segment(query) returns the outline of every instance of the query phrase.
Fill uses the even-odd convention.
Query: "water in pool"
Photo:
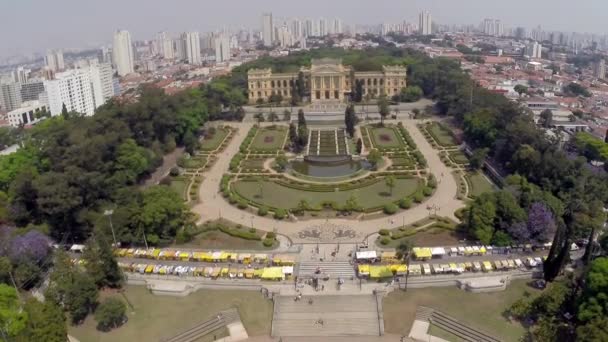
[[[293,161],[290,163],[293,170],[301,174],[316,177],[336,177],[347,176],[352,174],[367,166],[366,163],[359,161],[355,161],[349,160],[338,163],[332,162],[333,163],[315,162],[308,161]]]

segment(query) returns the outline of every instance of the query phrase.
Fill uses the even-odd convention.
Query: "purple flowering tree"
[[[539,202],[535,202],[530,205],[528,216],[527,227],[530,234],[530,238],[538,242],[546,242],[552,239],[556,230],[556,223],[552,212],[547,206]]]
[[[42,233],[37,231],[28,231],[26,234],[14,237],[10,243],[9,256],[13,262],[28,261],[36,263],[40,263],[49,255],[50,249],[50,241],[48,237]]]
[[[507,231],[513,238],[519,242],[528,242],[530,238],[530,232],[526,223],[527,222],[517,222],[507,227]]]

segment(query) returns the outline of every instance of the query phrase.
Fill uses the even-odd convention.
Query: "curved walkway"
[[[200,222],[222,218],[247,226],[253,224],[256,228],[269,231],[275,230],[280,233],[290,236],[295,242],[310,241],[299,238],[299,233],[312,227],[318,228],[341,229],[348,227],[356,232],[356,236],[351,239],[355,241],[363,241],[365,237],[383,228],[394,228],[416,222],[428,216],[429,212],[426,207],[430,205],[437,207],[437,215],[444,216],[457,220],[454,215],[455,211],[464,206],[464,202],[457,199],[457,185],[454,177],[450,174],[452,170],[441,162],[437,153],[422,135],[416,126],[417,120],[402,120],[403,124],[428,162],[429,171],[437,176],[438,186],[434,195],[422,204],[394,215],[363,221],[336,218],[299,221],[293,221],[285,220],[279,221],[269,217],[261,217],[239,209],[229,204],[219,193],[219,185],[223,174],[228,172],[228,166],[233,155],[238,152],[240,145],[253,123],[231,123],[231,125],[240,128],[236,134],[215,164],[207,173],[205,178],[199,189],[199,195],[200,203],[191,209],[200,216]]]

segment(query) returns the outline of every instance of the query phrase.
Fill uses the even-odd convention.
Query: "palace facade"
[[[383,66],[381,71],[353,72],[351,67],[343,65],[340,59],[321,58],[323,59],[313,59],[310,67],[301,67],[299,72],[287,73],[273,73],[271,69],[252,69],[248,71],[248,89],[249,103],[254,104],[262,101],[267,102],[273,94],[280,94],[284,100],[290,100],[300,71],[303,75],[306,88],[310,95],[310,103],[329,102],[344,102],[350,96],[356,82],[361,82],[363,96],[374,98],[384,95],[391,97],[399,93],[401,89],[406,87],[407,72],[405,67],[399,66]]]

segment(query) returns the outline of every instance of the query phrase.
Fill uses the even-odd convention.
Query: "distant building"
[[[527,44],[526,43],[524,54],[527,57],[531,59],[538,59],[542,58],[542,45],[535,41],[534,41]]]
[[[43,81],[39,80],[40,81],[31,81],[26,83],[22,83],[20,91],[21,93],[21,97],[23,102],[40,100],[40,96],[45,90]]]
[[[18,127],[24,125],[31,125],[37,123],[40,119],[40,114],[41,114],[47,111],[47,105],[38,101],[33,101],[24,103],[22,107],[16,109],[11,111],[7,114],[9,125],[13,127]]]
[[[184,40],[185,54],[186,59],[189,64],[198,65],[202,64],[200,45],[200,38],[198,32],[187,32],[182,34],[182,39]]]
[[[22,103],[21,90],[21,85],[16,82],[12,82],[8,83],[0,83],[0,108],[6,111],[11,111],[20,107]]]
[[[215,59],[216,63],[219,63],[230,60],[231,56],[230,51],[230,38],[225,34],[223,33],[215,37]]]
[[[46,55],[45,58],[45,63],[48,68],[54,72],[56,72],[61,71],[65,69],[64,58],[62,50],[48,50]]]
[[[131,41],[130,33],[125,30],[115,31],[114,35],[112,56],[113,62],[119,76],[121,77],[134,72],[134,60],[133,47]]]
[[[166,32],[159,32],[157,35],[156,41],[158,49],[158,54],[165,59],[174,59],[175,57],[173,45],[172,41]]]
[[[55,80],[45,81],[45,88],[47,89],[50,111],[52,116],[60,115],[62,110],[64,104],[68,111],[74,111],[89,116],[94,114],[95,106],[95,102],[92,85],[89,72],[81,69],[76,69],[65,72],[56,74]]]
[[[606,64],[604,59],[600,59],[599,61],[594,64],[594,76],[599,79],[604,79],[606,75]]]
[[[25,83],[27,82],[29,78],[30,70],[22,67],[18,67],[17,69],[13,71],[13,76],[14,82],[21,83]]]
[[[431,35],[432,33],[432,19],[431,15],[428,11],[424,11],[419,14],[419,34],[424,35]]]
[[[406,79],[407,73],[405,67],[395,66],[383,66],[381,71],[351,72],[351,67],[343,65],[340,59],[322,58],[324,59],[313,59],[310,68],[301,67],[300,71],[304,74],[306,86],[310,90],[312,103],[334,102],[344,102],[351,93],[355,81],[362,85],[363,95],[369,95],[374,98],[383,94],[389,97],[399,93],[401,89],[406,87]],[[294,85],[298,78],[299,72],[274,74],[271,69],[251,69],[248,73],[248,84],[249,102],[253,104],[259,101],[268,101],[271,95],[276,94],[281,95],[285,101],[291,98]]]
[[[262,16],[262,37],[263,45],[269,47],[273,45],[275,39],[274,38],[274,26],[273,22],[272,13],[264,13]]]
[[[114,91],[113,77],[112,66],[108,63],[102,63],[104,64],[92,65],[84,70],[88,71],[93,93],[94,107],[96,108],[106,103],[111,98],[117,94]]]

